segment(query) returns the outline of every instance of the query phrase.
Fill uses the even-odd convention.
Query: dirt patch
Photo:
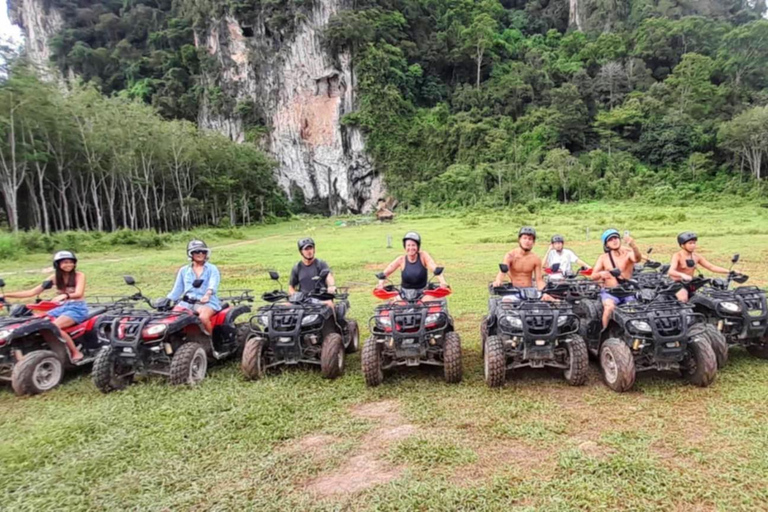
[[[304,486],[307,491],[320,497],[329,497],[334,495],[355,493],[396,479],[403,472],[403,467],[393,465],[384,459],[384,454],[393,443],[404,439],[416,433],[416,427],[406,422],[400,413],[398,403],[390,400],[363,404],[353,407],[351,411],[353,416],[373,422],[377,426],[362,439],[360,448],[337,469],[309,481]],[[318,445],[324,445],[324,440],[317,440]]]
[[[280,451],[290,455],[309,455],[316,459],[326,458],[331,448],[339,442],[339,439],[330,435],[318,434],[316,435],[309,435],[302,438],[297,442],[292,442],[284,446]]]
[[[512,471],[516,474],[526,474],[538,471],[548,472],[555,469],[555,460],[551,452],[543,449],[534,447],[517,441],[497,441],[497,442],[481,444],[473,443],[472,449],[477,453],[478,460],[471,464],[462,466],[456,469],[450,479],[455,485],[463,487],[472,486],[499,474],[502,470],[507,469]]]
[[[615,450],[609,447],[592,440],[587,440],[578,445],[579,450],[587,456],[593,458],[601,460],[606,459],[617,452]]]

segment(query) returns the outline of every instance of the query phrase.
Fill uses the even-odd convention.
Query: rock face
[[[45,78],[51,79],[54,75],[50,62],[51,51],[49,45],[51,38],[59,32],[65,23],[61,14],[55,7],[49,6],[45,0],[17,0],[9,2],[9,13],[11,21],[19,26],[24,30],[26,38],[26,49],[31,60],[39,68],[41,75]]]
[[[242,26],[238,20],[229,16],[210,24],[206,32],[196,34],[196,45],[204,47],[218,63],[218,75],[212,85],[219,86],[226,97],[235,98],[238,103],[248,102],[256,105],[269,130],[264,142],[266,147],[278,162],[277,180],[290,195],[301,189],[305,198],[333,213],[372,211],[378,198],[382,195],[382,184],[365,152],[362,133],[358,129],[342,126],[341,117],[355,108],[355,75],[349,54],[332,56],[322,47],[321,34],[330,17],[342,7],[339,0],[315,0],[291,35],[277,47],[269,42],[273,35],[268,33],[267,25],[259,20],[249,26]],[[200,127],[219,131],[238,141],[245,140],[245,128],[241,119],[229,109],[215,109],[207,103],[201,110],[199,120]]]

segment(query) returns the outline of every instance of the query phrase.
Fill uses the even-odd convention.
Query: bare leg
[[[197,310],[200,320],[207,332],[212,334],[213,329],[212,326],[212,318],[216,313],[213,309],[207,306],[201,305],[197,307]]]
[[[83,359],[83,355],[77,348],[68,333],[63,329],[76,325],[76,322],[70,317],[62,315],[54,320],[54,323],[59,329],[61,337],[64,339],[72,357],[72,361],[76,362]]]
[[[604,311],[603,310],[602,324],[604,329],[607,328],[613,312],[616,306],[615,302],[609,299],[602,302]]]
[[[687,290],[684,288],[677,292],[676,296],[679,301],[685,303],[687,303],[689,299],[689,295]]]

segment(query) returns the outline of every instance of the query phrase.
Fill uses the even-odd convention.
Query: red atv
[[[205,378],[209,359],[214,361],[227,359],[241,352],[249,333],[249,323],[235,324],[237,318],[251,311],[250,305],[242,304],[254,301],[250,290],[232,290],[225,292],[230,296],[222,296],[222,310],[212,318],[213,332],[209,333],[205,331],[196,313],[185,308],[177,308],[167,297],[152,302],[139,291],[137,295],[152,309],[136,309],[109,316],[109,320],[101,324],[100,335],[107,346],[100,352],[94,364],[92,379],[97,388],[104,393],[124,389],[138,375],[158,374],[169,378],[171,384],[197,384]],[[187,290],[180,300],[192,305],[196,304],[197,300],[186,295],[192,290]],[[130,276],[125,276],[126,285],[135,286],[135,280]],[[198,289],[202,284],[202,280],[194,280],[193,287]]]
[[[379,299],[391,301],[376,308],[375,315],[370,322],[371,336],[364,345],[361,358],[362,369],[367,385],[377,387],[383,380],[385,370],[398,366],[415,366],[426,365],[443,366],[445,382],[456,383],[462,380],[462,361],[460,336],[455,332],[453,318],[449,315],[445,298],[452,293],[450,289],[437,287],[432,283],[425,289],[403,289],[390,284],[383,288],[376,288],[373,293]],[[435,271],[435,276],[440,275],[444,268],[438,267]],[[378,274],[377,279],[386,279],[383,274]]]
[[[92,363],[103,346],[97,332],[105,312],[125,307],[131,297],[114,300],[110,298],[103,300],[94,298],[89,300],[88,318],[85,322],[65,329],[84,355],[82,360],[74,363],[58,328],[46,313],[62,304],[55,302],[38,300],[34,303],[26,305],[15,305],[7,316],[0,321],[0,380],[10,381],[14,390],[17,395],[30,395],[43,393],[59,385],[66,371]],[[43,283],[44,290],[50,289],[53,284],[50,280]]]

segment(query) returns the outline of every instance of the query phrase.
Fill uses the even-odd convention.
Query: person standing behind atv
[[[69,350],[73,363],[82,360],[84,356],[64,329],[85,322],[88,318],[88,309],[84,300],[85,290],[85,276],[82,272],[76,271],[77,258],[72,251],[60,251],[54,254],[53,265],[56,272],[47,279],[54,282],[58,295],[51,300],[55,302],[62,302],[61,306],[47,312],[46,315],[55,319],[54,324],[59,328],[60,336],[64,339]],[[0,294],[0,298],[28,298],[40,295],[45,289],[42,284],[30,290],[8,293],[4,295]]]
[[[684,287],[676,295],[681,302],[687,302],[692,292],[685,286],[694,276],[697,266],[700,265],[714,273],[729,274],[729,270],[725,268],[714,265],[700,255],[695,253],[697,245],[697,237],[695,233],[691,232],[684,232],[678,235],[677,240],[681,250],[674,254],[671,259],[670,268],[668,272],[669,277],[675,281],[684,283]]]
[[[572,271],[572,265],[575,263],[587,268],[591,268],[588,264],[581,260],[577,256],[573,251],[564,248],[564,236],[557,234],[551,237],[551,243],[543,260],[545,268],[553,268],[554,265],[559,265],[558,273],[568,276]]]
[[[178,303],[176,307],[197,312],[202,325],[208,333],[212,333],[212,318],[222,307],[217,295],[218,288],[220,283],[220,273],[217,267],[208,261],[211,251],[202,240],[191,240],[187,246],[187,255],[191,263],[179,269],[174,286],[167,298],[173,301],[177,301],[185,295],[191,298],[197,299],[197,303],[193,305],[183,301]],[[193,282],[200,278],[203,282],[199,288],[193,288]]]
[[[534,228],[529,226],[523,226],[518,233],[518,247],[510,251],[504,256],[503,261],[509,268],[508,277],[513,286],[520,288],[530,288],[541,290],[545,286],[542,273],[542,260],[535,254],[531,252],[536,240],[536,232]],[[500,287],[506,274],[500,271],[497,276],[493,284],[494,287]],[[536,282],[535,288],[533,284],[534,277]]]
[[[613,269],[621,270],[620,279],[625,280],[631,279],[634,267],[642,258],[639,248],[629,234],[625,234],[624,241],[630,248],[622,247],[620,235],[617,229],[608,229],[601,235],[604,252],[598,259],[593,268],[592,279],[601,282],[603,288],[613,288],[619,286],[619,280],[609,272]],[[634,300],[632,296],[619,298],[602,289],[601,296],[603,307],[602,323],[604,330],[608,325],[612,314],[616,306]]]
[[[421,251],[421,236],[416,232],[408,232],[403,238],[403,246],[406,253],[398,257],[386,267],[383,273],[386,278],[399,269],[401,272],[401,288],[422,290],[427,288],[429,277],[429,272],[434,272],[437,266],[433,258],[425,251]],[[442,274],[437,276],[440,286],[444,288],[448,288],[448,284]],[[385,286],[385,280],[380,280],[378,284],[379,289]],[[428,297],[424,300],[430,300]]]

